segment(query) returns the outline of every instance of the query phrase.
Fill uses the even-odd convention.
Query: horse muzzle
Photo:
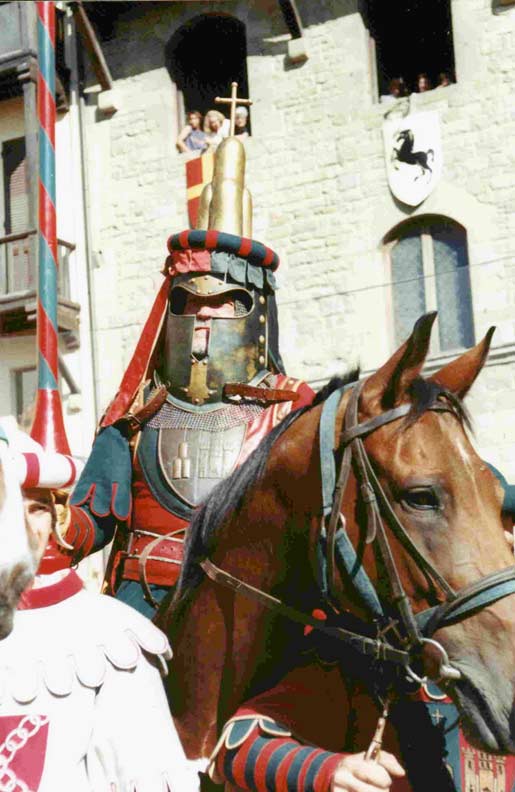
[[[460,723],[467,740],[482,751],[499,754],[515,754],[515,711],[511,710],[506,705],[505,695],[501,693],[494,694],[490,689],[484,691],[478,682],[473,680],[473,675],[462,669],[460,680],[450,686],[448,691],[460,711]]]

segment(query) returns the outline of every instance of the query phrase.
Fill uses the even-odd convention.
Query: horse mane
[[[177,614],[181,603],[187,599],[187,595],[202,581],[203,573],[198,565],[211,551],[219,528],[228,514],[233,511],[237,513],[241,507],[249,487],[261,478],[272,448],[277,440],[299,417],[327,399],[335,390],[357,381],[360,371],[356,367],[343,376],[333,377],[316,395],[311,404],[289,413],[261,442],[242,465],[237,468],[214,488],[202,505],[194,514],[187,532],[181,571],[173,601],[174,613]],[[167,597],[163,609],[170,602]]]
[[[333,377],[316,395],[312,403],[287,415],[263,440],[242,465],[237,468],[214,488],[202,505],[194,514],[187,532],[184,550],[183,564],[175,593],[169,595],[163,603],[163,610],[168,608],[171,598],[175,623],[179,623],[182,610],[188,599],[188,595],[201,583],[204,574],[198,563],[208,557],[213,549],[219,529],[228,514],[232,512],[237,514],[251,485],[259,481],[276,440],[283,435],[298,418],[326,400],[334,391],[359,380],[360,368],[354,368],[345,375]],[[439,402],[444,403],[460,422],[470,428],[470,418],[459,397],[436,383],[419,377],[415,379],[409,390],[412,406],[402,425],[404,429],[411,425],[425,412]]]

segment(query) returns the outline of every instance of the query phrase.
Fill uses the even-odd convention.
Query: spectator
[[[383,103],[390,103],[400,98],[407,96],[407,88],[403,77],[398,77],[390,80],[388,88],[389,93],[381,96],[380,101]]]
[[[214,149],[228,136],[228,122],[223,113],[217,110],[209,110],[206,114],[204,121],[204,130],[206,141],[208,147]]]
[[[438,76],[438,81],[439,79],[438,85],[444,87],[449,86],[451,83],[450,77],[448,73],[446,72],[441,72]]]
[[[428,76],[426,73],[420,73],[417,77],[417,92],[421,93],[426,92],[432,89],[432,86]]]
[[[243,140],[249,137],[249,134],[247,126],[248,120],[248,109],[244,106],[237,106],[235,112],[235,135],[238,139]]]
[[[202,114],[198,111],[190,111],[187,115],[187,123],[181,131],[176,141],[176,146],[180,152],[198,151],[201,152],[207,148],[207,144],[205,132],[201,129],[202,121]]]

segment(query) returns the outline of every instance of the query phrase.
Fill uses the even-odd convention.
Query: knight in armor
[[[49,574],[37,573],[33,586],[22,594],[12,632],[0,642],[0,681],[2,692],[0,707],[0,789],[12,790],[93,792],[175,790],[179,792],[195,792],[198,788],[197,763],[187,761],[170,717],[161,676],[172,653],[165,635],[135,610],[111,598],[86,591],[75,570],[65,569]],[[19,430],[13,417],[0,419],[0,443],[8,442],[7,452],[3,455],[23,489],[25,519],[33,552],[41,559],[52,529],[58,537],[69,516],[65,494],[55,489],[72,483],[77,461],[60,454],[46,454],[40,445]]]
[[[244,184],[245,152],[241,141],[229,136],[217,150],[212,184],[205,187],[200,206],[198,228],[171,235],[168,241],[169,254],[164,267],[165,279],[117,394],[103,418],[88,462],[72,497],[72,517],[65,541],[75,549],[68,555],[56,549],[48,564],[54,568],[105,547],[116,535],[108,566],[107,590],[149,616],[179,576],[184,537],[193,511],[212,489],[251,453],[264,436],[289,412],[310,402],[314,392],[304,383],[286,376],[279,352],[275,273],[280,260],[271,249],[251,238],[251,197]]]

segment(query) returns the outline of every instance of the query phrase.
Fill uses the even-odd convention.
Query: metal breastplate
[[[240,455],[246,432],[246,423],[213,432],[197,429],[162,428],[158,430],[157,457],[161,473],[173,492],[187,504],[194,507],[198,506],[218,483],[233,471]]]

